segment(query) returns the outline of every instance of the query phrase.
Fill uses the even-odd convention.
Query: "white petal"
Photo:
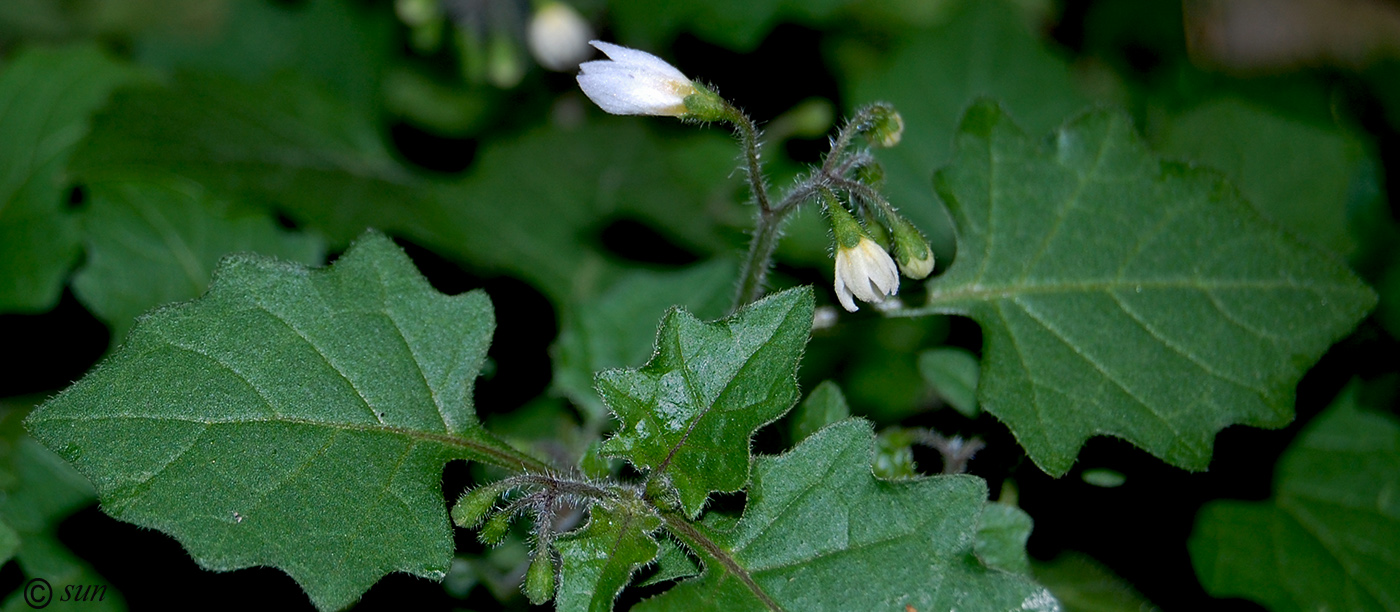
[[[835,278],[835,292],[839,301],[843,308],[849,312],[856,312],[858,308],[853,299],[851,294],[838,271],[838,273]]]
[[[631,66],[668,79],[689,82],[688,77],[671,65],[652,54],[610,43],[595,40],[588,43],[603,52],[612,60],[620,64]]]
[[[609,113],[625,115],[678,115],[685,113],[684,96],[680,96],[670,87],[657,87],[639,80],[639,76],[613,62],[595,61],[582,64],[584,72],[576,77],[580,87],[589,98]]]

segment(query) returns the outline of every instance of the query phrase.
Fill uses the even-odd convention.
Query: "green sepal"
[[[482,544],[491,545],[493,546],[501,542],[509,530],[511,520],[511,516],[507,513],[501,512],[493,515],[487,520],[478,533],[478,539]]]
[[[529,566],[523,588],[524,592],[529,600],[534,605],[542,605],[554,597],[555,589],[555,571],[552,554],[547,543],[535,555]]]
[[[688,121],[706,122],[730,120],[735,115],[732,106],[714,91],[702,85],[694,84],[695,92],[685,97],[682,101],[688,111],[680,117]]]
[[[837,248],[854,248],[864,238],[870,238],[869,234],[861,227],[859,223],[844,206],[833,198],[827,197],[825,206],[828,218],[831,224]]]

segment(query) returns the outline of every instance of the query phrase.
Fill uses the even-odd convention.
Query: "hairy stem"
[[[756,300],[763,295],[767,274],[772,265],[772,257],[777,245],[782,222],[790,209],[775,211],[771,209],[759,212],[757,225],[751,239],[749,250],[740,273],[740,281],[731,312],[736,311],[743,306]]]
[[[726,102],[726,119],[734,126],[744,152],[746,173],[750,188],[756,203],[761,211],[766,212],[770,210],[766,180],[762,172],[759,132],[753,120],[735,106]]]

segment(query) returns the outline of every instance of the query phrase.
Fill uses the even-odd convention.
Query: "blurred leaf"
[[[95,123],[93,133],[73,162],[87,180],[158,173],[190,178],[211,192],[286,211],[293,219],[323,233],[337,249],[368,227],[403,234],[434,251],[479,268],[518,275],[560,302],[589,296],[618,266],[603,256],[597,236],[611,219],[628,218],[648,224],[679,245],[703,253],[730,250],[733,228],[751,221],[733,199],[733,148],[719,133],[664,139],[649,134],[635,118],[609,120],[571,130],[545,128],[484,143],[468,176],[455,182],[436,181],[411,172],[389,157],[371,118],[307,82],[285,76],[253,85],[207,75],[184,75],[169,87],[136,89],[117,96]],[[549,180],[540,180],[539,170],[548,168]]]
[[[1123,485],[1127,478],[1121,473],[1113,470],[1102,468],[1085,470],[1081,475],[1082,480],[1086,483],[1095,486],[1107,488],[1114,488]]]
[[[59,587],[70,584],[99,585],[108,587],[101,602],[60,602],[56,596],[51,602],[53,610],[81,610],[118,611],[126,609],[120,593],[58,540],[57,527],[62,520],[95,502],[92,486],[62,459],[25,434],[21,421],[28,411],[27,403],[14,404],[6,400],[0,408],[0,499],[0,524],[5,527],[6,545],[27,578],[42,578]],[[24,600],[22,589],[17,589],[4,600],[3,610],[32,609]]]
[[[844,420],[850,416],[850,410],[839,386],[828,380],[820,383],[810,391],[808,395],[792,413],[790,435],[791,443],[796,444],[829,424]]]
[[[684,610],[758,611],[763,610],[844,611],[877,608],[893,610],[1058,610],[1058,605],[1050,594],[1024,577],[984,567],[973,555],[974,540],[987,495],[982,480],[968,476],[943,476],[898,483],[876,480],[869,471],[874,435],[868,422],[852,419],[826,427],[783,456],[758,458],[743,517],[730,529],[696,528],[719,546],[715,551],[690,543],[705,562],[706,572],[636,606],[637,611]]]
[[[81,302],[111,327],[114,347],[124,338],[138,315],[162,304],[196,298],[207,288],[211,272],[223,256],[236,252],[253,252],[316,266],[324,261],[324,246],[316,236],[282,231],[270,217],[255,211],[241,211],[226,202],[213,199],[197,185],[182,181],[139,180],[89,184],[90,205],[81,215],[87,255],[86,262],[73,279],[73,290]]]
[[[1154,136],[1155,146],[1167,156],[1178,156],[1222,170],[1261,212],[1303,238],[1347,257],[1358,247],[1348,225],[1347,208],[1349,191],[1366,158],[1361,143],[1340,129],[1318,127],[1272,113],[1260,107],[1234,99],[1220,99],[1205,103],[1169,121]]]
[[[554,367],[553,390],[568,398],[594,423],[605,424],[610,415],[593,387],[595,374],[607,369],[641,366],[652,356],[656,338],[656,323],[672,306],[681,306],[706,321],[722,316],[732,301],[737,270],[729,260],[718,260],[671,272],[629,271],[595,298],[578,303],[563,312],[561,331],[551,351]]]
[[[946,402],[968,418],[975,418],[980,412],[976,400],[979,365],[976,357],[969,352],[955,347],[944,347],[925,351],[919,355],[918,363],[919,369],[924,379]]]
[[[87,0],[71,1],[37,0],[8,0],[0,4],[0,41],[9,36],[32,40],[69,40],[97,35],[126,35],[159,30],[204,30],[221,18],[227,4],[226,0]]]
[[[650,535],[660,527],[661,521],[644,508],[631,511],[625,507],[610,509],[595,504],[590,510],[590,519],[585,527],[557,540],[556,545],[560,558],[560,582],[555,601],[557,610],[564,612],[610,612],[617,596],[628,583],[636,569],[656,558],[659,550],[656,540]]]
[[[748,305],[727,318],[706,324],[684,309],[673,308],[666,313],[656,337],[656,350],[651,360],[640,369],[608,370],[597,375],[597,388],[605,403],[621,423],[617,432],[605,442],[603,454],[625,458],[639,469],[650,470],[653,477],[664,475],[679,493],[680,503],[689,518],[699,514],[711,491],[730,492],[743,488],[748,481],[750,465],[750,438],[758,428],[784,415],[799,397],[795,373],[810,332],[813,310],[813,292],[804,286],[774,294]]]
[[[69,185],[64,169],[74,145],[87,133],[90,115],[100,107],[113,89],[136,78],[136,71],[113,60],[91,45],[61,48],[28,50],[15,56],[0,73],[0,170],[0,257],[0,311],[42,311],[52,308],[58,301],[65,277],[80,255],[77,216],[68,211]]]
[[[979,399],[982,407],[1006,423],[1037,465],[1054,476],[1066,473],[1089,435],[1117,435],[1177,466],[1203,471],[1209,463],[1214,433],[1232,423],[1278,428],[1291,420],[1294,388],[1305,369],[1374,307],[1376,295],[1336,258],[1282,233],[1260,217],[1217,175],[1155,160],[1134,134],[1127,119],[1112,112],[1095,112],[1076,119],[1057,131],[1047,146],[1038,146],[995,104],[981,103],[968,111],[959,138],[957,159],[934,179],[959,228],[959,256],[947,272],[929,283],[928,306],[903,314],[964,314],[981,323],[984,343]]]
[[[26,422],[32,433],[95,482],[104,510],[116,518],[171,534],[205,568],[223,571],[258,565],[272,565],[290,574],[322,610],[346,607],[387,572],[400,571],[442,580],[452,559],[453,541],[441,490],[442,465],[455,458],[533,465],[481,428],[473,410],[472,389],[495,323],[489,300],[480,290],[451,298],[435,292],[399,248],[382,235],[368,234],[326,270],[315,270],[250,254],[225,258],[207,294],[199,300],[160,309],[141,319],[122,348],[97,369],[35,411]]]
[[[294,5],[266,0],[232,0],[218,26],[196,31],[180,30],[151,32],[134,40],[134,55],[137,62],[168,70],[197,70],[218,72],[248,81],[262,80],[283,72],[295,72],[313,80],[357,108],[370,109],[378,105],[383,74],[391,53],[398,51],[394,35],[394,22],[386,10],[373,15],[360,3],[337,0],[307,0]]]
[[[1,517],[0,520],[0,566],[14,558],[15,554],[18,550],[21,542],[19,534],[12,529]]]
[[[1061,603],[1065,612],[1155,612],[1159,609],[1146,600],[1128,583],[1088,556],[1075,552],[1066,552],[1047,562],[1032,561],[1032,571],[1036,580],[1047,587]]]
[[[367,227],[397,228],[430,196],[419,180],[391,158],[370,118],[307,81],[288,75],[251,85],[206,73],[181,75],[170,85],[130,89],[115,95],[106,109],[95,118],[92,133],[74,156],[72,170],[90,182],[152,175],[179,176],[201,184],[214,196],[232,196],[251,203],[284,209],[294,218],[323,232],[336,248],[347,244]]]
[[[1356,384],[1344,391],[1331,406],[1306,427],[1281,458],[1277,468],[1274,498],[1264,502],[1214,501],[1202,508],[1188,545],[1197,575],[1208,592],[1217,597],[1244,597],[1263,603],[1274,612],[1328,609],[1400,611],[1400,531],[1400,423],[1391,415],[1367,411],[1358,406]]]
[[[988,567],[1018,574],[1030,575],[1031,571],[1029,559],[1026,553],[1025,546],[1033,527],[1033,522],[1030,516],[1015,506],[990,501],[984,508],[978,529],[974,547],[977,557]]]
[[[939,259],[947,262],[954,252],[953,227],[930,189],[932,172],[950,159],[960,116],[975,99],[985,96],[997,99],[1034,134],[1046,133],[1086,103],[1075,90],[1068,66],[1029,32],[1017,9],[1004,0],[966,0],[945,25],[912,36],[894,50],[878,57],[891,57],[886,63],[844,65],[844,99],[855,105],[886,100],[902,114],[906,128],[900,146],[877,153],[885,169],[887,198],[927,233]]]

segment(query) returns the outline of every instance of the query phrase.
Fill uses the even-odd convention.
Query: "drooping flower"
[[[529,24],[527,40],[530,51],[542,66],[553,71],[564,71],[574,68],[590,54],[588,42],[593,33],[587,21],[575,10],[564,2],[548,1],[535,12]]]
[[[828,216],[832,226],[836,244],[834,287],[838,300],[847,311],[854,312],[858,309],[853,298],[872,303],[882,302],[887,295],[896,295],[899,284],[899,273],[895,263],[883,247],[879,245],[845,208],[833,198],[827,205]]]
[[[887,295],[894,295],[898,292],[899,280],[896,265],[887,252],[871,239],[863,237],[853,248],[837,247],[835,267],[835,292],[840,303],[847,311],[854,312],[858,309],[852,297],[871,303],[881,303]]]
[[[681,117],[689,112],[684,100],[699,91],[693,82],[677,69],[654,55],[645,52],[600,41],[590,41],[591,45],[606,54],[610,59],[585,62],[580,65],[581,73],[576,77],[580,87],[591,100],[608,113],[621,115],[652,115]]]

